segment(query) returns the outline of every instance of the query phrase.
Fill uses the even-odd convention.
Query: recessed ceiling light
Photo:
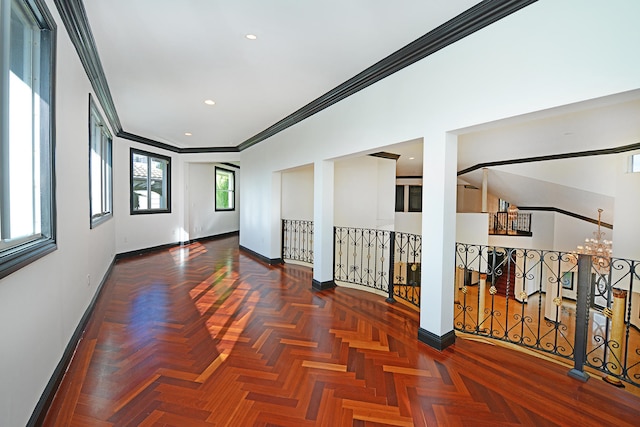
[[[215,101],[211,100],[212,99],[208,99],[204,101],[205,104],[210,105],[215,105]]]
[[[192,133],[190,132],[185,132],[185,134],[183,135],[188,136],[192,136]]]
[[[256,40],[257,38],[257,36],[253,34],[247,34],[245,37],[250,40]]]
[[[413,157],[409,157],[409,160],[413,160],[416,158]]]

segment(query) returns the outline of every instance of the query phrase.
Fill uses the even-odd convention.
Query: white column
[[[624,153],[619,155],[618,167],[616,168],[615,209],[613,213],[613,221],[607,221],[607,216],[611,217],[612,212],[605,211],[603,221],[614,224],[614,230],[608,229],[604,229],[606,240],[613,240],[613,256],[621,258],[636,260],[640,260],[640,245],[637,244],[640,239],[640,228],[637,220],[640,209],[640,200],[637,196],[640,192],[640,173],[628,173],[630,153]],[[637,277],[634,281],[634,289],[636,283]]]
[[[281,216],[282,194],[282,181],[281,172],[272,172],[271,189],[271,210],[270,214],[271,218],[269,222],[270,224],[270,236],[269,257],[268,262],[271,264],[277,264],[282,262],[282,220]]]
[[[313,280],[312,285],[314,289],[319,290],[331,288],[335,286],[333,279],[333,245],[334,209],[334,163],[331,161],[317,161],[314,165],[314,239],[313,243],[314,257]]]
[[[441,350],[456,341],[453,329],[455,274],[456,191],[457,136],[449,134],[425,136],[423,155],[423,189],[421,294],[420,327],[418,335],[419,340],[435,348]]]
[[[487,202],[488,180],[488,170],[487,168],[483,168],[482,189],[481,188],[482,195],[482,212],[485,213],[487,212]]]

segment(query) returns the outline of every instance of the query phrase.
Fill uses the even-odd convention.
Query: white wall
[[[488,245],[489,236],[488,233],[488,213],[456,213],[456,242],[469,244],[484,245]]]
[[[399,232],[415,234],[420,235],[422,234],[422,212],[395,212],[395,226],[394,230]]]
[[[116,247],[117,253],[122,253],[188,240],[188,227],[185,220],[183,207],[185,206],[184,191],[184,176],[183,165],[178,154],[115,137],[114,142],[113,164],[114,182],[114,207],[116,223]],[[171,158],[171,190],[170,213],[138,214],[130,215],[130,196],[129,192],[130,180],[130,151],[131,147]]]
[[[89,228],[88,138],[89,98],[92,88],[52,0],[45,1],[57,24],[56,93],[56,166],[57,250],[0,280],[0,337],[2,344],[0,354],[0,426],[24,426],[30,417],[80,321],[117,253],[175,242],[188,235],[187,203],[184,198],[185,174],[184,162],[239,161],[240,153],[216,153],[181,156],[114,137],[113,143],[114,217],[93,229]],[[172,214],[130,216],[129,211],[129,150],[131,146],[147,151],[170,156],[172,160]]]
[[[190,228],[184,189],[187,181],[184,163],[196,161],[210,162],[242,159],[241,201],[241,244],[264,255],[278,258],[279,244],[280,197],[276,201],[278,208],[273,208],[274,183],[281,189],[279,171],[319,161],[368,151],[398,142],[425,136],[425,157],[444,140],[447,131],[640,87],[639,58],[640,30],[635,21],[640,12],[640,2],[629,0],[598,2],[542,0],[448,47],[243,152],[180,156],[114,137],[114,219],[89,230],[88,171],[88,94],[92,91],[52,0],[45,0],[58,25],[56,89],[56,157],[58,250],[0,280],[0,336],[3,342],[0,369],[0,426],[24,426],[116,252],[123,252],[185,240]],[[129,211],[129,146],[172,157],[172,214],[130,216]],[[637,204],[624,204],[637,186],[621,177],[616,206],[616,249],[631,251],[632,243],[624,244],[635,228]],[[554,219],[556,232],[565,233],[564,219]],[[453,244],[456,233],[444,234],[445,243]],[[540,21],[545,23],[544,32],[540,31]],[[388,199],[393,210],[393,195]]]
[[[334,173],[335,184],[334,191],[334,220],[336,226],[347,227],[393,229],[395,214],[395,161],[371,156],[364,156],[335,162]]]
[[[577,245],[583,245],[585,238],[589,238],[593,237],[593,233],[597,230],[597,225],[562,214],[555,214],[554,223],[554,250],[571,252],[577,250]],[[613,230],[605,228],[601,229],[605,233],[605,238],[609,240],[613,238]]]
[[[640,40],[640,33],[632,17],[640,13],[640,2],[618,0],[615,5],[574,0],[560,2],[540,1],[494,24],[367,88],[296,125],[241,153],[243,165],[252,174],[243,178],[243,196],[253,201],[258,209],[245,209],[241,215],[241,244],[267,256],[278,255],[269,253],[272,236],[271,218],[262,214],[269,205],[268,190],[269,174],[276,170],[281,170],[324,159],[334,158],[428,135],[444,135],[446,131],[619,92],[635,89],[640,86],[640,76],[637,72],[640,60],[634,48]],[[545,22],[545,32],[539,32],[539,22]],[[573,52],[569,61],[565,52]],[[425,141],[425,146],[435,141]]]
[[[184,215],[188,217],[188,231],[190,240],[222,234],[239,230],[239,219],[240,205],[239,201],[240,181],[240,169],[235,168],[225,165],[213,163],[185,163],[185,172],[188,176],[185,196],[188,200],[188,205]],[[215,211],[215,166],[234,171],[235,178],[235,211]]]
[[[111,219],[90,230],[88,170],[88,99],[92,89],[52,1],[47,0],[47,6],[57,22],[56,119],[56,163],[57,233],[58,250],[0,280],[0,426],[25,426],[81,318],[93,297],[115,254],[115,220]]]
[[[377,228],[390,230],[394,230],[395,220],[395,199],[396,165],[396,160],[377,158],[377,186],[378,190],[377,205]]]
[[[116,253],[122,253],[186,241],[193,239],[237,230],[241,198],[239,194],[236,195],[237,208],[235,212],[207,217],[207,202],[199,203],[192,209],[191,202],[199,199],[212,197],[211,191],[204,182],[195,183],[195,189],[190,190],[191,167],[195,165],[195,178],[211,182],[199,164],[212,164],[239,160],[239,153],[217,153],[194,155],[182,155],[119,138],[114,138],[114,207],[116,223]],[[130,147],[171,158],[171,213],[130,214],[129,176],[130,172]],[[236,192],[241,192],[241,182],[239,170],[236,170]],[[196,221],[199,229],[196,233],[191,223],[192,219]]]
[[[556,1],[544,0],[535,3],[445,48],[252,147],[241,153],[242,164],[252,173],[244,173],[242,196],[256,205],[241,212],[240,244],[270,258],[278,257],[278,219],[272,212],[270,184],[273,172],[307,164],[376,150],[394,143],[423,138],[423,175],[428,185],[423,188],[423,200],[429,203],[422,216],[423,228],[430,227],[429,239],[434,244],[423,248],[423,260],[430,259],[433,269],[423,271],[423,283],[430,283],[420,296],[424,303],[420,321],[420,327],[439,336],[451,333],[453,322],[453,251],[455,239],[455,188],[457,148],[456,130],[550,108],[640,88],[640,56],[636,54],[640,31],[634,19],[640,12],[640,1],[626,0],[605,3],[574,0]],[[560,153],[565,149],[559,145],[553,154]],[[545,31],[540,31],[540,22],[544,22]]]
[[[640,216],[640,173],[627,173],[627,167],[628,157],[639,152],[630,152],[618,155],[617,163],[615,184],[616,192],[614,218],[614,229],[617,238],[613,240],[613,253],[615,257],[640,260],[640,221],[637,220]],[[609,233],[607,239],[611,240],[612,235],[610,230],[604,230]],[[619,233],[618,230],[625,230]]]
[[[457,206],[456,208],[457,212],[482,212],[482,193],[481,189],[477,188],[468,188],[462,184],[458,184],[457,189]]]
[[[314,169],[312,164],[307,166],[288,171],[281,172],[281,179],[282,191],[281,195],[282,213],[282,219],[302,220],[313,221],[314,193]]]
[[[404,186],[404,212],[395,212],[395,231],[421,235],[422,233],[422,212],[408,212],[409,200],[409,186],[414,185],[418,185],[422,186],[423,182],[422,178],[396,178],[396,185],[400,185]]]

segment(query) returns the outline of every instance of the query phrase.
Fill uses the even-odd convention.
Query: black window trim
[[[405,185],[397,184],[396,183],[395,192],[395,211],[396,213],[405,211]]]
[[[0,279],[1,279],[41,258],[57,249],[56,204],[55,146],[56,124],[55,106],[56,80],[56,48],[57,26],[44,0],[22,0],[32,14],[40,29],[40,63],[49,65],[41,67],[38,79],[41,85],[39,91],[41,102],[40,126],[41,138],[40,152],[41,178],[41,233],[39,238],[32,239],[22,244],[6,249],[0,253]]]
[[[408,208],[407,212],[422,212],[422,185],[409,185],[408,204]],[[419,205],[415,207],[412,203],[412,200],[411,195],[412,189],[419,189],[420,196],[419,201]]]
[[[90,228],[92,229],[105,222],[113,217],[113,138],[91,94],[89,94],[89,119],[88,123],[89,131],[89,144],[88,148],[89,154],[88,162],[89,166],[89,202]],[[92,215],[92,199],[93,201],[92,186],[91,154],[92,148],[92,115],[95,115],[99,123],[99,126],[105,129],[109,142],[109,160],[111,168],[111,172],[109,176],[110,183],[109,187],[110,191],[108,195],[110,208],[108,212],[102,212]]]
[[[171,213],[171,157],[162,155],[131,147],[129,156],[130,160],[130,175],[130,215],[158,214]],[[151,209],[142,209],[134,210],[134,200],[133,193],[134,195],[133,185],[134,187],[133,178],[133,156],[135,153],[149,157],[167,161],[166,187],[167,189],[167,208]]]
[[[236,184],[235,171],[219,166],[215,166],[214,175],[214,208],[216,212],[231,212],[236,210],[236,204],[235,200],[236,194],[235,187],[236,189]],[[221,170],[232,174],[233,178],[233,208],[218,208],[217,203],[217,170]]]

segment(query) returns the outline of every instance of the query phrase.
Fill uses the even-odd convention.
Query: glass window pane
[[[0,65],[3,69],[0,73],[0,95],[4,101],[0,103],[0,279],[56,249],[55,234],[55,220],[54,189],[52,184],[54,143],[53,120],[54,107],[52,73],[55,66],[55,51],[52,44],[55,39],[55,21],[47,9],[45,2],[28,2],[24,0],[1,0],[0,25],[6,38],[0,37]]]
[[[112,199],[113,195],[112,190],[112,138],[107,138],[105,149],[106,152],[103,154],[105,173],[105,178],[103,183],[104,187],[104,193],[107,195],[104,204],[104,208],[106,212],[112,212]]]
[[[636,154],[632,156],[632,172],[640,172],[640,154]]]
[[[8,175],[4,177],[8,180],[9,200],[9,217],[5,219],[5,231],[3,238],[12,240],[36,235],[40,232],[39,207],[39,168],[34,159],[38,152],[39,140],[34,121],[37,95],[33,89],[35,85],[34,76],[35,70],[32,51],[38,29],[25,12],[21,5],[14,3],[11,12],[11,31],[9,83],[9,107],[8,116],[9,140],[6,148]]]
[[[422,212],[422,186],[409,186],[409,212]]]
[[[403,212],[404,210],[404,186],[402,185],[398,185],[396,186],[395,207],[395,212]]]
[[[166,192],[165,175],[166,163],[165,161],[152,158],[151,161],[151,169],[150,184],[151,192],[150,209],[162,209],[166,208]]]
[[[89,160],[90,176],[90,205],[91,227],[95,226],[109,218],[111,213],[111,202],[112,198],[111,187],[111,138],[107,128],[92,98],[90,97],[89,109],[90,123],[90,156]]]
[[[148,196],[148,185],[147,175],[148,157],[137,153],[133,155],[132,171],[133,177],[133,206],[134,210],[144,210],[149,209]]]
[[[235,195],[234,188],[235,184],[234,179],[235,175],[233,171],[231,171],[215,167],[215,180],[216,178],[215,187],[215,210],[234,210]]]
[[[170,158],[148,154],[144,154],[131,148],[131,212],[134,213],[170,212]]]

